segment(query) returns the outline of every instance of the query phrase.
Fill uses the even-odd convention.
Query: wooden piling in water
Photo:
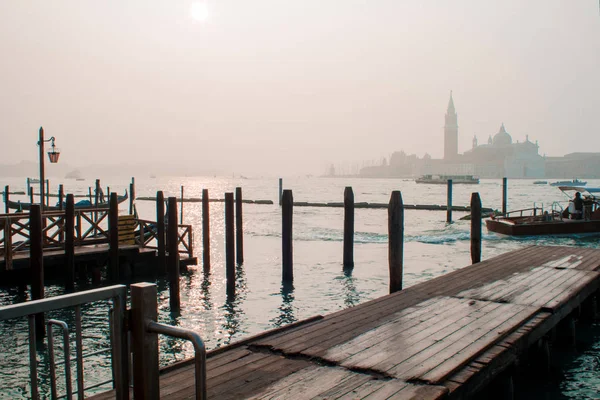
[[[30,204],[34,204],[35,203],[34,200],[34,189],[33,187],[29,187],[29,194],[28,192],[30,199]]]
[[[65,278],[65,287],[67,291],[74,291],[75,269],[75,252],[74,248],[75,230],[74,198],[73,194],[68,194],[66,198],[65,223],[65,272],[64,270]]]
[[[402,197],[400,191],[393,191],[389,202],[388,213],[388,236],[389,246],[388,250],[389,270],[389,288],[390,294],[403,289],[403,249],[404,227],[404,210]]]
[[[117,192],[111,194],[109,202],[108,228],[109,230],[109,277],[112,282],[117,282],[119,279],[119,255],[118,220],[118,205]]]
[[[177,201],[176,197],[168,197],[168,254],[168,270],[170,293],[170,305],[171,311],[177,311],[180,309],[179,266],[179,253],[178,249],[179,245],[178,240],[177,205]]]
[[[234,242],[234,197],[232,192],[225,193],[225,246],[226,270],[227,292],[231,294],[235,291],[235,279]]]
[[[63,184],[59,184],[58,194],[59,210],[61,210],[61,212],[64,208],[63,201],[64,203],[64,188]]]
[[[157,228],[157,260],[158,264],[157,269],[158,275],[163,275],[163,276],[167,273],[166,258],[166,245],[165,222],[165,206],[164,195],[162,191],[158,191],[156,196]]]
[[[6,185],[4,189],[4,195],[5,209],[5,213],[8,214],[10,210],[9,207],[10,191],[10,189],[8,185]]]
[[[236,187],[235,198],[235,213],[236,235],[236,261],[238,265],[242,265],[244,261],[243,250],[243,226],[242,203],[242,187]]]
[[[46,179],[45,184],[46,189],[45,194],[45,204],[47,208],[50,204],[49,199],[50,189],[49,185],[49,181],[50,180]]]
[[[283,187],[282,178],[279,178],[279,183],[278,200],[279,201],[278,203],[280,207],[282,205]]]
[[[506,215],[507,211],[507,177],[504,177],[502,181],[502,214],[505,215]]]
[[[452,223],[452,199],[453,195],[452,191],[453,187],[453,183],[452,179],[448,179],[447,184],[447,223]]]
[[[209,222],[210,218],[209,213],[209,198],[208,189],[202,189],[202,227],[203,249],[203,269],[205,273],[209,273],[211,268],[210,263],[210,235]]]
[[[129,186],[130,190],[129,189],[130,194],[129,199],[129,214],[132,215],[135,213],[134,207],[135,197],[135,177],[131,177],[131,182]]]
[[[184,193],[184,187],[185,186],[181,185],[181,196],[180,213],[180,224],[183,224],[183,211]]]
[[[133,390],[135,399],[158,400],[160,396],[159,379],[158,334],[148,331],[147,326],[149,321],[156,322],[158,313],[157,308],[157,292],[156,285],[149,283],[137,283],[131,285],[131,340],[133,359],[133,378],[134,386]]]
[[[38,300],[44,298],[44,274],[43,251],[43,243],[42,218],[41,205],[36,204],[32,204],[30,210],[30,263],[31,285],[31,300]],[[40,338],[45,335],[44,313],[35,314],[36,337]]]
[[[481,202],[480,198],[479,193],[473,192],[471,198],[471,258],[473,264],[481,262],[481,250],[482,228]]]
[[[346,187],[344,191],[344,225],[343,248],[343,268],[351,270],[354,266],[353,252],[354,226],[354,196],[352,187]]]
[[[91,187],[88,187],[88,197],[90,204],[93,204],[92,194],[91,191]]]
[[[293,224],[293,195],[292,190],[284,190],[282,194],[281,204],[282,206],[282,280],[284,284],[291,284],[293,281],[293,234],[292,230]]]

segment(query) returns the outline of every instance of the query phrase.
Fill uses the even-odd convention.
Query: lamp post
[[[42,207],[42,211],[45,207],[44,198],[45,194],[44,153],[44,142],[52,142],[52,148],[48,153],[49,159],[51,163],[57,163],[59,158],[60,152],[55,146],[55,138],[53,137],[47,140],[44,140],[44,132],[43,127],[40,127],[39,132],[39,139],[38,143],[39,149],[40,175],[40,206]]]

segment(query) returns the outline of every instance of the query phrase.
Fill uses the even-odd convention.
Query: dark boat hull
[[[31,207],[31,203],[21,202],[17,202],[10,200],[8,202],[8,208],[16,210],[29,211]],[[90,208],[99,209],[109,209],[109,202],[101,202],[97,206],[88,204],[80,205],[75,204],[75,209],[86,209]],[[122,196],[118,196],[118,202],[119,204],[123,202],[128,199],[128,194],[126,193]],[[56,206],[49,206],[44,209],[54,211],[60,210],[60,207]]]
[[[504,219],[488,219],[486,222],[487,230],[502,234],[514,236],[552,235],[569,234],[594,233],[600,233],[600,220],[572,220],[545,222],[537,221],[528,223],[518,224],[511,223]]]

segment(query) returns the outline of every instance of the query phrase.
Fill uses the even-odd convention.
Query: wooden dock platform
[[[208,397],[216,399],[309,399],[466,399],[483,388],[514,364],[528,349],[541,344],[562,320],[569,320],[585,301],[593,302],[600,283],[600,250],[582,248],[533,246],[484,261],[389,295],[329,315],[317,317],[258,335],[208,353],[207,370]],[[194,397],[194,360],[186,360],[162,370],[160,378],[161,398],[181,399]],[[115,392],[106,392],[93,399],[113,399]]]

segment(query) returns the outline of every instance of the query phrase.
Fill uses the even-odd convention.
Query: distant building
[[[570,179],[577,178],[600,178],[600,153],[593,153],[578,152],[568,154],[563,157],[545,157],[546,172],[546,176],[556,178],[566,178]]]
[[[444,160],[453,161],[457,159],[458,155],[458,126],[457,115],[453,101],[452,92],[451,92],[446,114],[445,116],[444,135]]]

